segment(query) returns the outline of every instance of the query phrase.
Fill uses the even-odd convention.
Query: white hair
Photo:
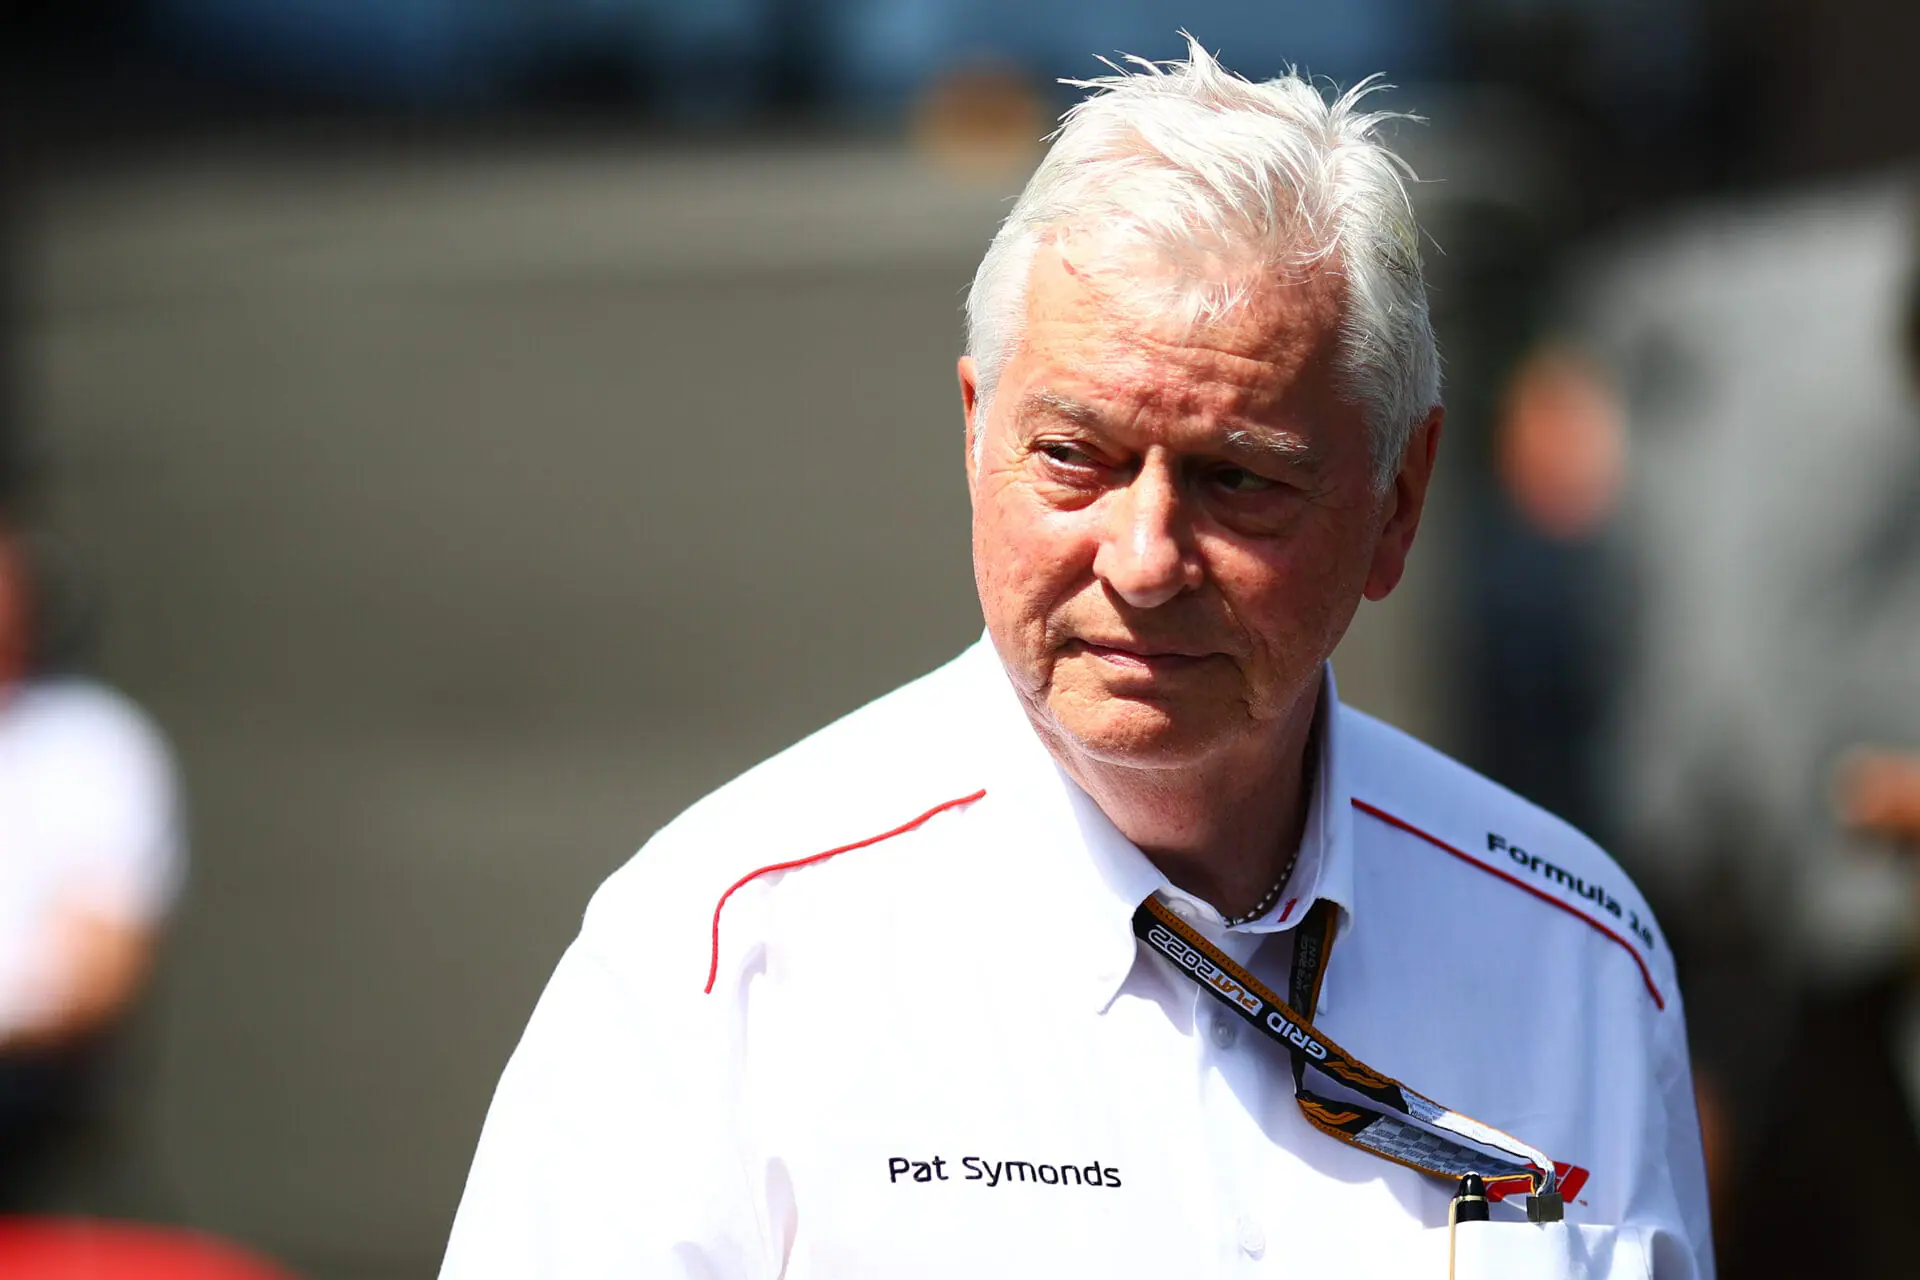
[[[1295,71],[1259,84],[1233,74],[1189,36],[1187,60],[1156,63],[1131,56],[1109,76],[1064,82],[1094,91],[1067,112],[1046,156],[988,247],[967,298],[967,349],[978,369],[978,421],[984,423],[997,383],[1025,327],[1029,275],[1038,247],[1081,232],[1121,238],[1156,250],[1175,272],[1154,302],[1161,313],[1199,325],[1229,314],[1261,280],[1323,268],[1343,277],[1340,368],[1368,423],[1376,484],[1391,483],[1412,430],[1439,402],[1439,365],[1422,278],[1417,228],[1405,184],[1412,171],[1375,136],[1382,122],[1411,116],[1360,110],[1362,99],[1383,86],[1372,76],[1330,101]]]

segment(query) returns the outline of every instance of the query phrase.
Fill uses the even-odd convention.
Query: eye
[[[1222,490],[1234,495],[1249,495],[1267,492],[1277,487],[1277,482],[1243,468],[1234,466],[1224,466],[1214,469],[1210,474],[1210,481]]]
[[[1094,461],[1085,451],[1070,443],[1062,441],[1047,441],[1039,444],[1036,450],[1051,460],[1059,464],[1078,467],[1092,465]]]

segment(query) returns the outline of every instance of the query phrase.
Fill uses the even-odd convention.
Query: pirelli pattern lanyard
[[[1302,1012],[1315,1010],[1334,936],[1335,911],[1326,900],[1317,901],[1297,930],[1288,1001],[1283,1001],[1249,972],[1210,944],[1155,896],[1142,903],[1132,919],[1135,935],[1225,1006],[1287,1050],[1292,1060],[1296,1099],[1306,1119],[1321,1132],[1379,1156],[1452,1183],[1470,1173],[1532,1193],[1528,1216],[1559,1217],[1554,1166],[1545,1154],[1508,1135],[1443,1106],[1394,1079],[1369,1068],[1319,1032]],[[1308,1069],[1341,1086],[1352,1098],[1333,1099],[1308,1088]]]

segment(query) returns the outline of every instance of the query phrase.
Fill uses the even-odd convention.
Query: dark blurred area
[[[1339,656],[1344,693],[1591,830],[1654,897],[1687,985],[1724,1276],[1910,1275],[1901,1234],[1920,1147],[1920,216],[1908,71],[1920,54],[1920,6],[1837,0],[1370,0],[1347,4],[1058,0],[5,0],[0,59],[0,545],[32,549],[35,661],[0,688],[85,687],[159,726],[185,796],[173,890],[153,893],[138,968],[89,1034],[11,1210],[116,1223],[128,1250],[199,1250],[205,1275],[271,1274],[240,1249],[312,1279],[432,1275],[491,1086],[592,888],[668,817],[740,768],[957,651],[976,634],[953,377],[965,285],[1055,117],[1106,55],[1177,56],[1182,26],[1253,78],[1293,64],[1342,84],[1382,71],[1415,170],[1448,387],[1447,459],[1414,575],[1389,604],[1366,609]],[[1839,1080],[1848,1108],[1812,1105],[1808,1087]]]

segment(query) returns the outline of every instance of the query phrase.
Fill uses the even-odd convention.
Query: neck
[[[1314,719],[1320,696],[1317,685],[1274,736],[1257,747],[1174,768],[1128,765],[1068,752],[1067,770],[1126,838],[1138,847],[1173,884],[1205,901],[1229,918],[1244,914],[1258,904],[1292,860],[1303,836],[1309,806]]]

